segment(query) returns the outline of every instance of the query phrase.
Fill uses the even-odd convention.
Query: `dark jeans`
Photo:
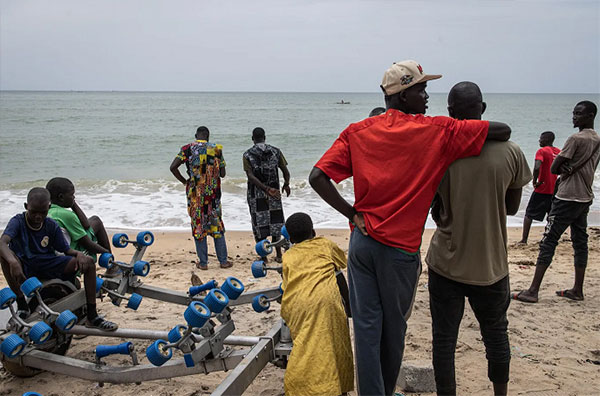
[[[350,302],[353,319],[355,346],[355,359],[357,374],[358,392],[360,396],[375,395],[393,395],[403,356],[405,335],[421,267],[419,254],[410,255],[363,235],[356,229],[351,234],[348,258],[348,273],[350,289]]]
[[[544,266],[548,267],[551,263],[555,252],[556,247],[561,236],[570,225],[571,230],[571,238],[574,251],[574,266],[586,268],[588,257],[588,250],[587,217],[592,201],[585,203],[570,201],[566,201],[554,198],[552,204],[543,238],[540,242],[540,249],[536,265]]]
[[[455,352],[460,323],[463,316],[466,296],[480,325],[480,329],[486,351],[486,357],[488,361],[488,378],[494,383],[503,384],[509,381],[510,355],[510,347],[507,332],[508,321],[506,314],[510,301],[510,289],[508,276],[489,286],[475,286],[453,281],[438,274],[429,269],[429,289],[433,336],[433,362],[436,385],[438,395],[456,395],[455,366]]]

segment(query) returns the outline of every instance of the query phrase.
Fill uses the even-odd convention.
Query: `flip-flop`
[[[565,289],[567,290],[562,290],[556,291],[556,295],[562,297],[577,301],[581,301],[585,299],[584,298],[579,296],[574,295],[570,289]]]
[[[525,291],[521,291],[517,293],[511,293],[511,299],[516,300],[527,303],[535,303],[539,302],[537,300],[533,300],[533,298],[526,297],[521,294]]]
[[[85,326],[89,328],[93,328],[98,329],[104,331],[114,331],[118,329],[118,325],[116,323],[106,320],[100,316],[95,317],[92,321],[88,320],[86,322]]]

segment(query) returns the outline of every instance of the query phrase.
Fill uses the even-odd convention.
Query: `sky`
[[[409,59],[417,60],[428,74],[443,74],[443,78],[429,84],[430,92],[447,92],[456,82],[466,80],[477,82],[485,92],[518,93],[600,93],[600,0],[547,0],[407,1],[393,0],[377,1],[330,0],[316,1],[256,0],[250,1],[174,0],[168,1],[138,0],[0,0],[0,90],[228,91],[353,92],[379,92],[382,74],[393,62]]]

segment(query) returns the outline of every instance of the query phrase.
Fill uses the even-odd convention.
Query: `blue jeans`
[[[412,255],[403,253],[398,249],[383,244],[355,229],[351,235],[348,258],[348,269],[351,309],[352,313],[355,339],[355,360],[357,371],[358,394],[362,396],[373,395],[393,395],[402,360],[407,326],[421,269],[419,254]]]
[[[226,240],[223,234],[220,238],[213,238],[217,257],[220,264],[225,264],[227,261],[227,251]],[[200,240],[194,238],[196,249],[200,264],[204,266],[208,264],[207,237]]]

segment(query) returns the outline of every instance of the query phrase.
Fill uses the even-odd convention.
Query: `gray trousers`
[[[410,255],[363,235],[356,228],[351,235],[348,258],[348,270],[350,294],[350,303],[352,311],[355,343],[355,359],[359,395],[393,395],[402,360],[407,326],[421,269],[419,254]]]

